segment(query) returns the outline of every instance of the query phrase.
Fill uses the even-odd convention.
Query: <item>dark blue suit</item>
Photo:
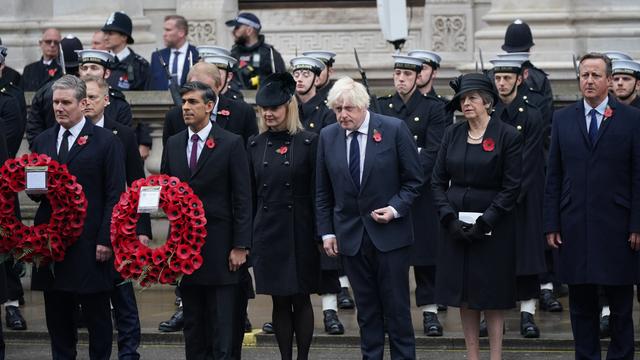
[[[146,87],[147,90],[168,90],[168,85],[167,72],[160,62],[159,57],[160,55],[167,66],[171,66],[170,62],[171,48],[165,48],[161,50],[153,52],[151,58],[149,77]],[[191,65],[197,63],[199,56],[197,49],[192,45],[188,45],[188,53],[186,54],[180,81],[179,82],[180,86],[186,82],[187,75],[190,69]],[[170,73],[171,68],[169,68]]]
[[[419,194],[418,189],[422,182],[422,171],[416,148],[410,133],[404,122],[396,118],[370,113],[370,117],[360,191],[353,181],[349,171],[346,148],[346,132],[336,123],[325,127],[320,134],[317,161],[317,219],[319,235],[336,234],[339,252],[343,257],[344,267],[353,287],[358,310],[358,321],[360,328],[363,359],[383,359],[385,320],[390,341],[392,359],[415,359],[415,343],[410,314],[409,287],[408,282],[409,250],[414,241],[410,208],[413,201]],[[401,216],[385,224],[376,223],[370,216],[371,211],[391,205]],[[381,140],[377,142],[373,139],[374,129],[381,134]]]
[[[629,359],[633,358],[633,324],[631,316],[633,297],[633,286],[638,280],[638,253],[630,248],[628,240],[630,233],[640,233],[640,111],[620,103],[609,96],[609,104],[614,114],[609,118],[604,118],[600,126],[596,140],[592,146],[588,136],[583,100],[557,111],[554,115],[544,203],[544,233],[560,232],[562,240],[559,251],[559,280],[570,285],[570,299],[571,317],[576,347],[576,359],[600,359],[599,333],[599,312],[597,286],[602,284],[611,308],[610,326],[611,336],[608,358]]]
[[[113,261],[96,262],[96,245],[111,246],[110,229],[112,209],[117,202],[125,186],[124,156],[121,144],[110,131],[95,126],[87,119],[78,137],[87,136],[87,142],[83,145],[73,144],[67,156],[66,162],[69,172],[77,178],[78,183],[82,185],[88,204],[87,212],[82,235],[67,250],[64,260],[54,264],[53,270],[48,266],[33,269],[32,286],[33,290],[44,290],[46,322],[51,339],[53,358],[76,358],[77,327],[72,318],[79,303],[82,307],[90,336],[89,352],[92,359],[109,359],[111,353],[112,329],[109,305],[109,293],[113,287]],[[32,147],[34,152],[47,155],[58,161],[56,140],[60,126],[56,125],[44,131],[35,139]],[[34,225],[48,222],[52,211],[48,200],[44,198],[40,204],[34,219]]]

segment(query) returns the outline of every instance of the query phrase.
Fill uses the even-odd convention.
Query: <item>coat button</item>
[[[286,146],[290,145],[291,142],[290,141],[286,141],[285,140],[284,145],[288,145]]]
[[[393,108],[393,104],[391,102],[388,106],[389,108]]]
[[[263,164],[264,167],[268,166],[268,162],[266,161],[264,161]]]
[[[271,141],[268,141],[267,144],[267,146],[272,146],[273,145]]]
[[[287,188],[289,188],[291,186],[290,183],[288,183],[288,182],[283,185]]]
[[[521,106],[520,108],[518,108],[519,113],[520,112],[524,112],[524,110]]]
[[[290,210],[292,210],[292,205],[288,205],[287,208]]]
[[[269,208],[265,205],[264,207],[263,205],[263,211],[267,211],[268,209]]]
[[[284,161],[284,163],[282,163],[286,166],[289,166],[290,164],[290,162],[288,161]]]
[[[315,124],[313,123],[311,123],[309,124],[310,128],[314,128],[315,126]]]
[[[525,101],[527,98],[527,96],[525,95],[522,97]]]
[[[416,122],[417,122],[421,119],[419,117],[415,117],[414,120]]]
[[[268,184],[264,183],[266,184],[263,184],[263,188],[266,188],[264,189],[268,188]]]
[[[517,125],[517,127],[516,127],[518,131],[521,131],[522,130],[522,126],[521,125]]]

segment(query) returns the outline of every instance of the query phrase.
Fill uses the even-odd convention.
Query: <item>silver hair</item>
[[[341,105],[339,102],[349,102],[354,106],[361,109],[368,109],[370,102],[370,97],[365,87],[361,84],[349,77],[343,77],[334,84],[328,94],[327,99],[327,105],[331,108]]]
[[[82,80],[75,76],[67,74],[56,80],[52,86],[52,91],[59,90],[74,90],[74,95],[76,100],[80,101],[86,97],[86,84]]]

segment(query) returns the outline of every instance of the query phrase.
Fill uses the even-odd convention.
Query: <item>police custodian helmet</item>
[[[517,19],[507,27],[504,40],[504,44],[502,45],[502,49],[507,52],[520,52],[529,51],[529,49],[535,45],[533,41],[531,30],[527,23],[519,19]]]

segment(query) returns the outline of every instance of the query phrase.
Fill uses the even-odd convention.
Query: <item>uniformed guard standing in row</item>
[[[640,63],[635,61],[625,60],[612,60],[613,82],[613,91],[617,99],[624,104],[640,108],[640,96],[638,96],[638,91],[640,88]]]
[[[333,84],[331,78],[334,72],[333,66],[335,59],[336,54],[333,52],[325,50],[315,50],[311,51],[304,51],[301,55],[312,57],[322,61],[325,66],[324,68],[318,77],[318,84],[316,87],[316,92],[319,93],[325,102],[326,103],[327,96],[329,91]]]
[[[322,128],[336,122],[335,114],[327,108],[321,94],[317,93],[316,87],[320,80],[319,75],[325,69],[325,65],[319,60],[312,57],[304,56],[294,58],[290,61],[293,77],[296,83],[295,93],[298,103],[298,110],[300,119],[305,129],[312,132],[319,133]]]
[[[234,76],[234,69],[237,64],[237,60],[231,56],[231,52],[224,48],[218,46],[208,45],[197,47],[202,60],[207,59],[206,61],[215,65],[219,68],[222,84],[219,96],[228,98],[232,100],[240,101],[244,102],[244,97],[241,91],[239,90],[237,82],[233,82]]]
[[[546,269],[544,253],[545,246],[542,228],[542,202],[544,191],[544,170],[545,164],[543,144],[548,125],[543,119],[538,108],[519,96],[518,89],[523,80],[522,75],[522,65],[527,58],[523,57],[518,60],[495,59],[491,61],[493,65],[494,81],[499,97],[494,109],[495,116],[504,122],[516,128],[523,138],[522,161],[522,181],[516,207],[518,223],[516,235],[516,280],[517,298],[520,302],[520,334],[526,338],[539,338],[540,332],[533,318],[536,308],[536,301],[540,296],[539,277]]]
[[[286,71],[285,64],[279,52],[274,49],[272,45],[265,43],[264,35],[260,35],[261,23],[257,16],[251,13],[246,12],[238,14],[236,18],[226,21],[226,25],[233,28],[232,33],[235,44],[231,50],[232,56],[238,60],[237,80],[243,89],[258,89],[261,80],[272,73],[281,73]]]
[[[436,98],[442,102],[446,107],[448,100],[440,95],[436,93],[434,85],[438,70],[442,59],[440,55],[434,52],[426,50],[412,50],[406,55],[423,59],[425,62],[422,67],[422,71],[418,74],[417,83],[417,88],[421,94],[431,96]],[[447,125],[454,122],[454,112],[445,110],[446,112],[446,117]]]
[[[10,83],[19,88],[23,90],[22,80],[22,76],[19,72],[5,64],[0,70],[0,89],[4,87]],[[5,45],[3,50],[2,55],[6,58],[8,51],[7,47]],[[0,46],[3,45],[0,37]]]
[[[443,330],[437,315],[438,307],[435,301],[435,283],[437,244],[439,236],[439,222],[432,196],[430,178],[444,130],[449,121],[445,119],[444,103],[437,98],[429,95],[423,95],[417,88],[418,74],[423,70],[424,60],[417,57],[398,55],[394,55],[395,62],[393,75],[395,94],[379,98],[378,100],[383,114],[399,118],[404,120],[412,134],[417,146],[425,180],[419,189],[420,195],[412,204],[412,216],[418,220],[413,222],[413,228],[415,241],[412,251],[411,265],[413,265],[416,283],[416,305],[422,309],[424,331],[427,336],[442,336]]]

